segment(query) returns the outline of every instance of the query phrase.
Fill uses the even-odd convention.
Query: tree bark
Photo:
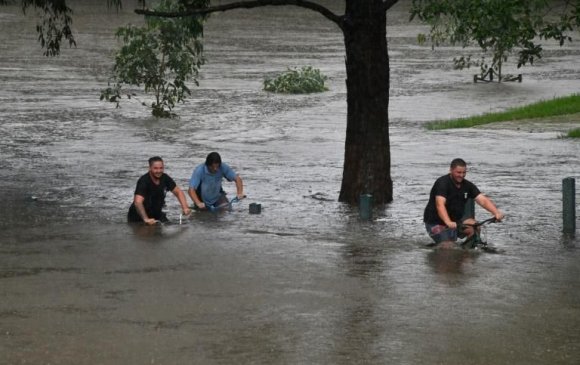
[[[375,205],[393,201],[393,189],[390,171],[390,150],[388,116],[389,89],[390,75],[386,33],[386,12],[382,0],[347,0],[343,32],[346,51],[347,121],[343,175],[339,201],[353,204],[358,203],[361,194],[372,194]]]

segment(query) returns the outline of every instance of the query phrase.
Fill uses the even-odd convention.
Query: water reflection
[[[438,249],[434,248],[427,256],[427,262],[434,272],[444,277],[446,277],[451,274],[464,274],[466,267],[474,263],[478,255],[468,250],[451,248]]]
[[[383,258],[385,247],[383,244],[376,245],[372,243],[372,241],[358,241],[354,242],[346,242],[343,250],[344,262],[349,274],[355,277],[371,277],[379,275],[381,274],[383,263]]]
[[[184,234],[188,226],[183,224],[175,223],[158,224],[154,225],[148,225],[140,223],[127,223],[131,229],[135,237],[148,242],[154,241],[162,243],[167,241],[159,239],[161,238],[167,239],[171,238],[173,239]]]
[[[371,364],[383,361],[382,356],[377,353],[377,348],[381,346],[380,341],[383,329],[381,322],[385,319],[377,317],[376,308],[376,303],[372,303],[372,298],[357,298],[357,303],[347,308],[344,313],[340,314],[341,325],[339,326],[334,334],[332,346],[333,352],[329,359],[334,364]]]

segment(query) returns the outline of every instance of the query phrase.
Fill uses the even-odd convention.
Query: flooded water
[[[117,16],[87,4],[76,8],[77,49],[65,49],[59,59],[44,58],[35,40],[34,24],[15,8],[0,7],[0,127],[2,217],[0,221],[0,364],[576,364],[580,354],[580,254],[578,239],[562,238],[561,187],[563,177],[580,177],[580,143],[559,137],[562,131],[551,128],[487,128],[433,132],[423,129],[424,121],[493,111],[578,91],[580,45],[546,45],[544,59],[522,70],[524,83],[472,84],[472,71],[452,71],[450,61],[458,49],[419,47],[414,39],[422,27],[408,23],[404,6],[390,10],[388,34],[392,76],[390,109],[392,166],[395,202],[374,212],[374,222],[359,222],[357,210],[337,202],[342,170],[346,117],[344,50],[339,29],[316,14],[290,7],[220,13],[207,22],[205,44],[207,60],[191,98],[176,110],[180,119],[157,121],[136,102],[124,102],[119,110],[98,100],[99,90],[105,87],[115,41],[111,35],[118,25],[141,20],[126,8]],[[226,215],[196,214],[183,225],[133,228],[124,223],[137,178],[147,171],[146,159],[154,154],[164,156],[167,171],[185,190],[192,169],[215,149],[244,179],[248,198]],[[458,251],[434,251],[424,247],[429,241],[422,227],[422,214],[432,182],[446,171],[450,160],[460,155],[470,163],[468,176],[506,212],[506,222],[489,226],[486,237],[505,252],[497,255]],[[273,95],[261,91],[263,79],[288,68],[313,65],[329,76],[329,92],[306,96]],[[179,217],[178,202],[168,196],[167,215],[176,221]],[[249,215],[248,203],[262,203],[262,215]]]

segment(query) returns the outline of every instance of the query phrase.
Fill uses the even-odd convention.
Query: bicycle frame
[[[474,228],[474,233],[471,237],[460,245],[464,248],[470,248],[472,249],[477,248],[488,249],[488,243],[482,240],[479,227],[489,223],[493,223],[497,222],[496,218],[494,217],[489,219],[471,224],[461,224],[464,226],[469,226]]]

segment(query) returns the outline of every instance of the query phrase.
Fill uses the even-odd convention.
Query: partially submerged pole
[[[475,217],[475,203],[474,199],[470,199],[472,198],[468,199],[465,205],[464,212],[462,219],[472,218],[473,220]]]
[[[576,230],[575,191],[575,179],[571,177],[563,178],[562,186],[563,200],[563,232],[566,234],[574,235]]]
[[[359,205],[359,209],[360,219],[366,221],[371,220],[372,218],[373,199],[371,194],[364,194],[360,195]]]

